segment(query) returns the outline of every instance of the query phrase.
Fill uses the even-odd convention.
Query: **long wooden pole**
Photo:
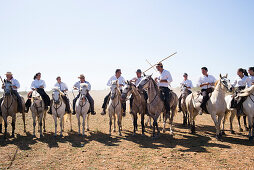
[[[157,71],[151,63],[146,59],[147,63],[151,66],[152,66],[155,71]]]
[[[158,63],[162,62],[176,54],[178,52],[176,52],[167,57],[158,62]],[[157,65],[157,63],[151,66],[151,67],[144,71],[142,72],[144,73],[151,69],[152,68]]]

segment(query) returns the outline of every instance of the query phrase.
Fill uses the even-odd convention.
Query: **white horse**
[[[181,92],[182,99],[180,104],[179,102],[180,106],[181,104],[181,108],[183,115],[183,124],[184,126],[187,125],[189,126],[190,125],[190,121],[189,114],[187,110],[186,102],[186,98],[189,94],[189,92],[188,88],[184,85],[182,85]]]
[[[141,81],[138,86],[138,88],[143,89],[147,89],[148,91],[148,102],[147,104],[149,116],[151,116],[153,119],[153,137],[157,137],[155,135],[155,127],[157,130],[157,135],[159,135],[159,130],[157,121],[162,112],[163,114],[163,132],[165,132],[165,127],[167,118],[169,118],[170,126],[170,133],[173,134],[173,119],[176,111],[178,100],[178,99],[177,95],[173,92],[171,92],[172,96],[170,103],[170,110],[171,114],[169,115],[166,114],[166,109],[165,111],[164,103],[161,98],[160,95],[159,89],[156,83],[151,76],[145,76]]]
[[[210,98],[207,103],[207,109],[209,113],[210,113],[215,125],[216,131],[216,139],[220,139],[222,135],[220,128],[222,118],[225,116],[225,113],[227,109],[225,98],[225,93],[231,89],[231,85],[229,79],[228,80],[227,75],[223,77],[220,74],[220,78],[216,83],[214,91],[212,93]],[[193,93],[191,95],[187,96],[186,100],[187,108],[190,114],[191,130],[192,133],[196,132],[195,131],[195,117],[197,116],[200,109],[200,102],[195,101],[198,99],[197,94],[195,96],[196,96],[195,98]],[[218,120],[217,118],[218,115]]]
[[[45,109],[45,105],[43,100],[39,93],[35,90],[32,93],[32,103],[30,108],[32,113],[33,121],[33,135],[35,138],[35,134],[36,118],[37,118],[39,126],[38,125],[38,130],[40,133],[40,137],[43,137],[42,132],[42,124],[43,126],[44,132],[46,132],[45,126],[46,116],[47,109]]]
[[[243,97],[247,97],[247,98],[243,103],[243,112],[247,115],[248,119],[249,131],[249,140],[253,141],[254,131],[254,119],[253,121],[254,117],[254,85],[252,85],[252,86],[248,88],[241,91],[241,94],[238,94],[238,96]]]
[[[65,95],[62,91],[60,91],[58,87],[57,87],[53,89],[52,98],[52,114],[55,124],[55,134],[53,135],[57,136],[57,118],[60,118],[60,136],[62,136],[62,132],[64,129],[64,127],[65,115],[69,115],[70,125],[70,131],[72,131],[71,114],[66,114],[66,105],[64,101],[63,100],[62,96]]]
[[[89,116],[88,112],[90,107],[90,104],[86,96],[88,91],[88,84],[86,83],[82,83],[81,82],[79,91],[80,95],[76,103],[75,107],[77,120],[78,120],[78,133],[81,134],[80,131],[80,117],[84,118],[83,119],[82,127],[83,125],[82,132],[83,137],[85,134],[85,121],[87,117],[87,129],[89,132]]]
[[[118,124],[119,134],[121,137],[122,123],[122,115],[121,98],[121,93],[119,87],[118,80],[115,81],[113,81],[110,90],[111,88],[111,93],[109,105],[108,111],[109,113],[109,120],[110,118],[109,125],[109,134],[111,135],[112,117],[114,117],[114,125],[113,129],[114,133],[116,130],[116,114],[118,119]]]

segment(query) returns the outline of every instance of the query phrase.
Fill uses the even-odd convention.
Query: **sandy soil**
[[[182,113],[178,113],[175,117],[174,136],[170,135],[168,131],[157,139],[151,139],[151,128],[147,127],[146,136],[141,136],[140,117],[139,120],[139,130],[137,136],[132,136],[132,118],[129,113],[123,120],[123,136],[118,136],[118,132],[112,134],[111,138],[108,134],[109,127],[108,120],[108,115],[102,116],[99,114],[101,110],[100,108],[103,98],[107,92],[105,91],[93,91],[92,94],[95,98],[97,115],[90,117],[90,131],[86,132],[86,136],[82,137],[77,134],[77,123],[76,116],[72,116],[72,123],[74,132],[69,132],[70,127],[68,120],[65,124],[65,131],[62,138],[53,136],[54,128],[53,119],[51,115],[47,115],[46,127],[47,131],[41,139],[32,137],[32,121],[31,112],[26,115],[27,134],[23,132],[23,125],[20,113],[17,116],[17,121],[15,138],[3,139],[3,134],[0,134],[0,169],[8,168],[13,169],[128,169],[132,168],[143,169],[167,169],[171,168],[184,169],[191,169],[195,168],[204,169],[254,169],[254,142],[248,142],[247,131],[240,133],[238,130],[237,120],[234,120],[234,127],[236,134],[231,134],[227,130],[222,142],[215,139],[215,129],[211,117],[207,115],[198,116],[196,121],[197,127],[197,133],[193,135],[189,133],[189,129],[182,126]],[[228,120],[226,124],[226,129],[230,129]],[[12,132],[10,123],[8,127],[8,132]],[[162,121],[158,124],[162,128]]]

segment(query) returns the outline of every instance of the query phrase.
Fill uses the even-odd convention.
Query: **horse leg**
[[[252,116],[248,115],[248,119],[249,129],[249,140],[252,141],[253,140],[253,136],[252,132],[253,128],[253,120]]]
[[[160,131],[158,126],[158,122],[156,120],[156,125],[157,133],[157,137],[160,133]]]
[[[90,114],[87,114],[87,124],[86,122],[87,127],[87,131],[91,130],[89,128],[89,120]]]
[[[116,132],[116,117],[115,113],[113,113],[114,123],[113,132]]]
[[[4,138],[6,138],[7,134],[7,116],[5,116],[3,117],[4,121],[5,130],[4,134]]]
[[[163,132],[164,134],[166,130],[165,129],[166,124],[167,116],[166,112],[163,112]]]
[[[64,128],[64,116],[63,114],[60,118],[60,137],[64,136],[63,135],[62,133]]]
[[[83,127],[82,132],[83,137],[85,134],[85,126],[86,114],[84,112],[83,114],[82,118],[83,116],[83,120],[82,127]]]
[[[243,117],[245,130],[248,131],[249,130],[247,125],[246,116],[244,115]]]
[[[136,133],[137,127],[137,113],[132,112],[134,113],[132,113],[133,117],[133,137]]]
[[[193,110],[189,109],[188,108],[190,115],[190,125],[191,133],[194,134],[195,132],[195,116],[193,112],[195,112]]]
[[[111,131],[112,123],[112,114],[109,110],[109,120],[110,118],[109,123],[109,135],[111,135]]]
[[[221,122],[224,116],[222,115],[224,114],[220,114],[218,117],[218,125],[220,133],[220,136],[225,135],[225,133],[222,133],[225,131],[221,131]]]
[[[239,131],[242,132],[243,132],[243,130],[241,126],[240,120],[240,116],[237,116],[239,127]]]
[[[71,115],[73,114],[69,113],[71,114],[67,114],[69,115],[70,127],[70,132],[72,132],[72,120]]]
[[[57,136],[57,115],[54,114],[53,117],[55,125],[55,134],[53,135]],[[61,120],[60,119],[60,121],[61,121]]]
[[[25,119],[25,113],[22,113],[23,124],[24,128],[24,132],[26,132],[26,128]]]
[[[221,137],[220,134],[219,126],[218,128],[219,125],[217,120],[216,115],[215,113],[211,113],[211,116],[214,122],[216,130],[216,137],[218,141]]]
[[[226,115],[228,113],[226,113],[223,120],[223,126],[222,124],[223,128],[222,126],[222,132],[221,130],[222,135],[225,135],[225,129]]]
[[[155,131],[156,123],[157,119],[154,119],[153,124],[153,133],[152,137],[155,137]]]
[[[2,116],[0,116],[0,133],[2,133],[2,123],[3,119],[2,121]]]
[[[231,134],[234,134],[235,133],[233,129],[233,120],[235,116],[235,112],[231,111],[230,122],[230,128]]]
[[[40,138],[44,137],[43,136],[42,133],[42,129],[43,121],[42,123],[43,119],[43,114],[41,114],[39,118],[39,122],[40,134]]]
[[[175,134],[173,132],[173,119],[175,114],[175,110],[177,109],[173,109],[171,110],[170,121],[170,131],[171,135]]]
[[[142,130],[142,134],[143,136],[145,131],[144,118],[144,113],[142,113],[141,116],[141,122]]]
[[[12,133],[11,137],[14,137],[15,131],[16,115],[15,113],[12,117]]]
[[[45,123],[46,121],[46,112],[45,110],[43,117],[43,127],[45,133],[46,131]]]
[[[121,129],[122,129],[121,125],[122,126],[121,124],[122,120],[121,121],[122,117],[120,112],[118,115],[118,126],[119,136],[122,136]]]
[[[78,122],[78,134],[80,134],[80,116],[77,112],[76,115]]]
[[[32,114],[33,120],[33,135],[35,138],[35,134],[36,124],[36,118],[35,114]]]

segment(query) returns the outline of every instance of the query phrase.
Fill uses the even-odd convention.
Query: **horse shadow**
[[[35,140],[33,140],[33,135],[30,133],[28,132],[27,131],[25,136],[18,134],[17,134],[15,138],[10,138],[9,134],[7,134],[7,138],[5,140],[3,136],[1,137],[0,138],[0,146],[14,145],[15,145],[21,150],[31,150],[30,144],[31,145],[33,145],[37,143],[37,141]]]

